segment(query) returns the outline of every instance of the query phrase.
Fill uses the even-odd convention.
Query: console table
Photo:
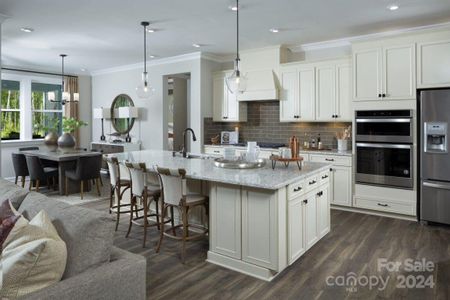
[[[100,142],[91,142],[91,149],[94,151],[101,152],[102,154],[121,153],[123,152],[138,151],[140,150],[141,144],[139,143],[126,143],[124,142],[122,143],[104,142],[98,141]],[[102,169],[107,169],[107,164],[103,161],[102,165]]]

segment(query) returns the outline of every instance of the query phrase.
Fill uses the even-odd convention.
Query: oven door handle
[[[372,119],[368,118],[360,119],[362,118],[357,118],[356,121],[356,123],[409,123],[411,122],[411,118],[395,118],[389,119],[391,118],[377,119]]]
[[[450,185],[448,184],[443,184],[430,182],[424,181],[423,184],[423,186],[434,188],[450,190]]]
[[[390,144],[372,143],[356,143],[357,148],[358,147],[369,148],[382,148],[401,149],[411,149],[411,145],[401,144]]]

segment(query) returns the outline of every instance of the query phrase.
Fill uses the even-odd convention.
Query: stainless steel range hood
[[[271,69],[267,70],[251,71],[245,73],[247,80],[247,88],[245,92],[237,97],[238,101],[260,101],[275,100],[279,100],[279,94],[277,80],[275,73]]]

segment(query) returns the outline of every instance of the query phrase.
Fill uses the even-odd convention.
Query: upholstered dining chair
[[[126,162],[125,165],[129,169],[131,181],[131,192],[132,196],[131,201],[131,209],[129,227],[126,237],[128,237],[132,227],[133,221],[143,218],[143,226],[144,230],[143,247],[145,247],[147,234],[147,226],[156,226],[160,228],[159,202],[161,191],[159,184],[156,185],[152,184],[150,179],[151,175],[147,173],[147,169],[145,163],[130,163]],[[133,210],[137,209],[138,199],[139,199],[143,207],[143,215],[140,217],[133,217]],[[155,201],[155,209],[156,213],[153,214],[149,213],[151,201]],[[156,223],[150,225],[148,218],[153,216],[156,217]],[[162,219],[161,223],[171,221]]]
[[[41,159],[41,162],[44,167],[53,168],[58,168],[58,164],[57,162],[43,159]],[[21,151],[30,151],[39,150],[41,149],[37,146],[32,146],[28,147],[22,147],[17,150]]]
[[[25,155],[27,167],[29,172],[30,179],[30,183],[29,190],[31,190],[35,185],[36,191],[40,190],[41,183],[46,183],[50,189],[50,178],[54,187],[56,186],[56,180],[58,176],[58,172],[57,168],[44,167],[39,157],[31,155]]]
[[[122,203],[124,193],[128,190],[130,191],[130,200],[131,198],[131,181],[127,175],[128,171],[126,172],[127,174],[122,174],[120,165],[116,157],[111,157],[105,156],[104,159],[106,162],[108,168],[110,179],[110,200],[109,211],[110,215],[114,210],[116,214],[116,226],[115,230],[117,231],[120,220],[120,215],[130,213],[130,203]],[[116,198],[116,203],[114,203],[114,198]],[[125,208],[125,210],[121,209]]]
[[[68,188],[69,180],[76,181],[80,182],[80,188],[81,200],[84,196],[84,182],[88,182],[91,180],[95,180],[95,183],[98,195],[101,196],[99,179],[101,175],[100,174],[101,165],[102,161],[102,156],[100,153],[99,155],[78,157],[75,170],[65,170],[65,193],[68,197]]]
[[[156,251],[159,252],[164,236],[177,240],[181,240],[182,244],[181,259],[184,264],[185,261],[185,247],[186,241],[189,241],[202,238],[206,236],[208,232],[208,229],[202,226],[194,224],[189,224],[188,219],[190,209],[197,206],[203,206],[207,215],[208,213],[208,197],[200,194],[187,194],[186,177],[185,178],[186,172],[184,169],[171,169],[156,167],[157,172],[161,181],[163,206],[161,218],[165,217],[168,209],[178,208],[182,221],[180,225],[173,226],[166,231],[164,227],[164,223],[161,223],[160,236]],[[188,232],[190,227],[200,229],[200,232],[192,235]],[[176,233],[175,228],[182,228],[182,236],[177,236]],[[172,234],[168,232],[172,230]]]
[[[24,154],[16,153],[12,153],[12,159],[15,175],[15,184],[19,183],[18,182],[18,178],[21,177],[21,183],[22,189],[25,185],[25,180],[28,175],[29,177],[29,173],[25,156]]]

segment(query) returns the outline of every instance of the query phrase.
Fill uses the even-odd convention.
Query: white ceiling
[[[86,68],[86,72],[134,63],[142,61],[142,28],[139,21],[148,20],[158,31],[148,35],[148,53],[164,57],[200,51],[221,55],[233,53],[235,48],[235,15],[227,7],[232,3],[228,0],[92,0],[0,0],[0,13],[10,16],[2,26],[2,64],[11,66],[55,70],[60,68],[59,53],[67,53],[66,65],[69,72],[81,74],[80,68]],[[248,49],[280,44],[295,45],[352,36],[446,22],[450,21],[450,0],[250,0],[241,0],[241,49]],[[386,7],[394,2],[401,8],[390,12]],[[20,27],[31,27],[36,30],[32,33],[21,32]],[[275,34],[268,32],[272,27],[281,28],[280,33]],[[192,48],[193,43],[203,44],[203,48]]]

